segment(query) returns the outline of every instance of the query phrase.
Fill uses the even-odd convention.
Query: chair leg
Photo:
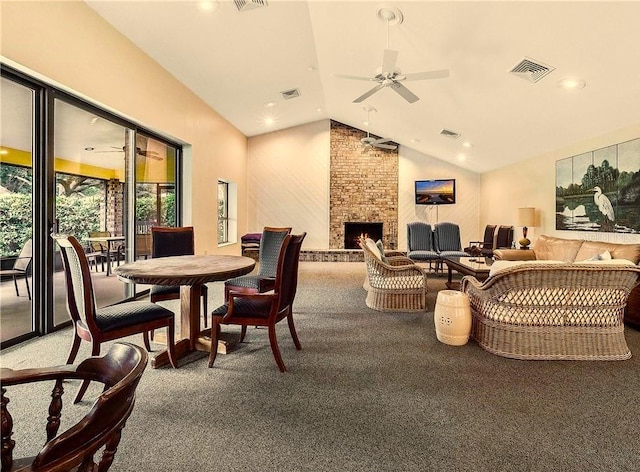
[[[201,291],[202,296],[202,300],[204,319],[204,327],[207,328],[208,324],[207,320],[208,314],[208,287],[205,285],[203,285]]]
[[[16,292],[16,296],[20,297],[18,287],[16,275],[14,273],[13,278],[14,284]]]
[[[275,324],[268,326],[269,332],[269,338],[272,351],[276,362],[281,372],[286,372],[286,368],[281,355],[279,349],[276,336]]]
[[[79,403],[82,399],[88,388],[91,381],[88,379],[83,381],[74,400],[74,404]],[[100,343],[93,342],[92,351],[91,356],[98,356],[100,353]]]
[[[175,349],[175,328],[173,320],[167,325],[167,349],[170,365],[175,369],[177,369],[177,361]]]
[[[77,334],[75,331],[75,326],[74,328],[73,339],[71,348],[67,359],[66,364],[72,364],[74,361],[78,352],[81,343],[81,339]]]
[[[28,299],[30,300],[32,299],[31,294],[30,288],[29,286],[28,277],[26,273],[25,274],[25,282],[27,290],[28,295]]]
[[[147,352],[151,352],[151,348],[149,338],[149,332],[147,331],[145,331],[142,333],[144,345],[147,351]]]
[[[241,332],[239,342],[243,342],[245,338],[247,331],[247,327],[248,326],[244,325],[242,326],[241,327]]]
[[[294,323],[293,316],[291,308],[287,316],[287,320],[290,332],[297,350],[302,350],[301,345],[298,338]]]
[[[211,344],[209,358],[208,366],[209,368],[213,367],[217,354],[217,348],[220,331],[219,317],[212,316],[211,327]]]

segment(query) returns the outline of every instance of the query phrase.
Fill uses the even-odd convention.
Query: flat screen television
[[[432,180],[421,180],[415,181],[415,201],[416,205],[431,205],[454,204],[456,203],[455,179],[434,179]]]

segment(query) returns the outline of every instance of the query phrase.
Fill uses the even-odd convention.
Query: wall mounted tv
[[[416,205],[432,205],[455,204],[456,202],[455,179],[435,179],[433,180],[423,180],[415,181],[415,201]]]

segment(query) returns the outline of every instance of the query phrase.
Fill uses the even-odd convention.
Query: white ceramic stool
[[[471,327],[471,319],[470,304],[468,296],[464,293],[456,290],[443,290],[438,293],[436,303],[434,314],[434,321],[437,339],[442,342],[449,345],[460,346],[467,343],[470,335]]]

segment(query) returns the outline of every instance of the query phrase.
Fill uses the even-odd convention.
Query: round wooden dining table
[[[200,301],[202,285],[208,282],[221,281],[247,274],[252,271],[255,266],[255,261],[248,257],[228,255],[186,255],[146,259],[124,264],[114,269],[114,273],[123,281],[144,284],[157,285],[180,286],[180,338],[176,343],[176,357],[181,358],[194,351],[210,351],[210,337],[206,335],[207,331],[200,331]],[[151,360],[151,367],[157,367],[168,364],[168,355],[165,349]]]

